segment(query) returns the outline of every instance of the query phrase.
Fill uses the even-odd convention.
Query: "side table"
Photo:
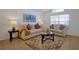
[[[18,33],[17,37],[14,38],[19,38],[19,30],[14,30],[16,31],[8,31],[8,32],[10,36],[10,42],[11,42],[13,38],[12,35],[14,33]]]

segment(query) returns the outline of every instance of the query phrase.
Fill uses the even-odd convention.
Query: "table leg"
[[[12,33],[10,33],[10,43],[12,40]]]
[[[42,45],[43,43],[44,36],[42,34]]]

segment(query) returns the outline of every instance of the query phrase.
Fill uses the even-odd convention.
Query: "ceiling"
[[[50,10],[52,9],[33,9],[36,11],[41,12],[45,12]]]

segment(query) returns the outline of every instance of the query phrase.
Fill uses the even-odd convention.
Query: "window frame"
[[[69,25],[69,14],[65,14],[61,15],[56,15],[49,17],[51,18],[50,22],[52,23],[49,24],[59,25],[57,24],[64,25]],[[52,20],[53,18],[51,17],[56,17],[57,16],[58,17],[58,21],[54,20]],[[67,19],[63,20],[59,20],[63,18],[60,17],[63,16],[65,19],[67,16]]]

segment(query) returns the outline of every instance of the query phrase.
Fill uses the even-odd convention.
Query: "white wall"
[[[23,15],[24,13],[29,14],[36,15],[37,19],[37,22],[41,17],[41,13],[33,10],[26,10],[20,9],[22,10],[18,9],[19,10],[15,9],[14,10],[10,9],[12,10],[8,9],[10,10],[3,9],[5,10],[0,10],[0,40],[9,39],[9,35],[8,30],[11,28],[10,21],[12,18],[16,18],[17,23],[18,25],[27,24],[26,21],[24,24],[23,19]]]
[[[44,23],[43,27],[48,28],[49,28],[50,24],[50,15],[52,14],[51,11],[52,10],[49,10],[43,13],[42,14],[42,18]]]
[[[51,10],[45,13],[43,13],[43,19],[45,23],[44,22],[44,27],[49,27],[50,25],[50,16],[52,15],[56,15],[69,14],[69,27],[68,34],[71,35],[79,36],[79,26],[78,28],[79,24],[79,10],[73,9],[65,9],[65,11],[63,12],[53,13],[51,14],[52,11]]]
[[[72,12],[70,14],[70,22],[68,34],[70,35],[79,36],[79,10],[72,10]]]

